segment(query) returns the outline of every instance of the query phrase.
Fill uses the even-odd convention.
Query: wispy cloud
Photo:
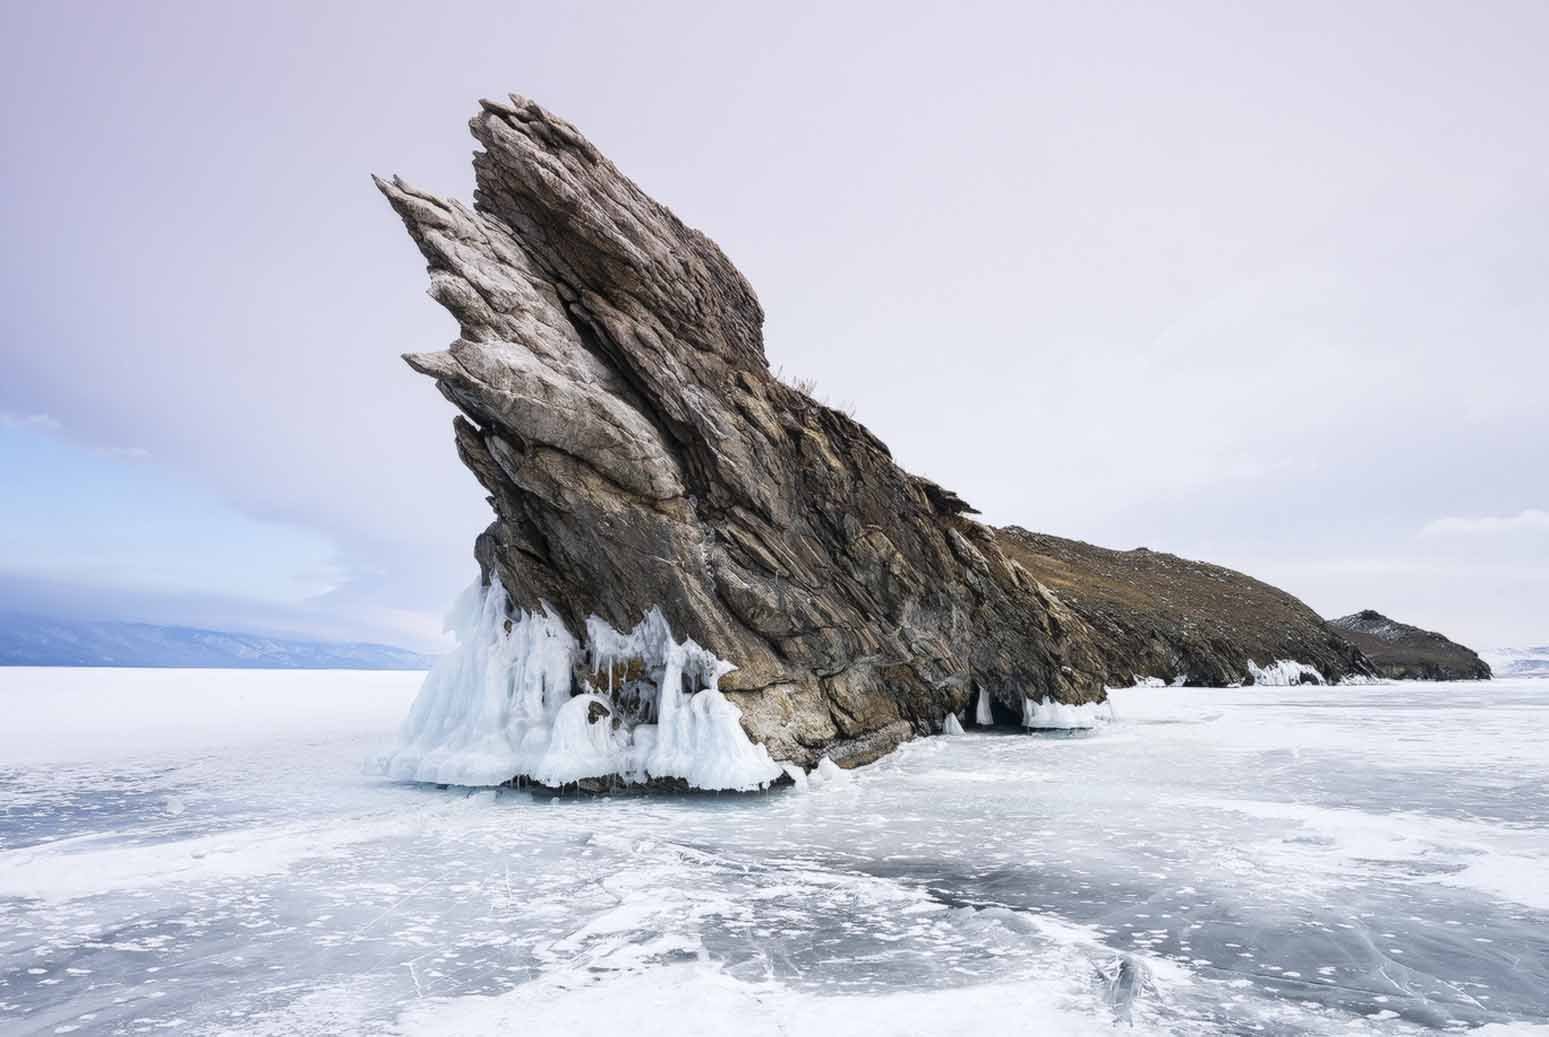
[[[0,427],[9,428],[23,428],[47,431],[57,431],[62,428],[61,422],[47,414],[20,414],[8,411],[0,411]]]
[[[1549,531],[1549,512],[1538,509],[1525,509],[1515,515],[1504,516],[1446,517],[1433,520],[1422,527],[1421,536],[1452,535],[1490,535],[1526,531]]]
[[[0,411],[0,428],[21,429],[52,434],[61,432],[64,427],[63,422],[46,413],[23,414],[10,411]],[[152,455],[149,449],[139,446],[99,446],[88,447],[91,451],[99,456],[122,461],[137,461],[148,460]]]
[[[101,456],[119,460],[137,461],[151,458],[151,452],[146,448],[134,446],[95,447],[95,452]]]

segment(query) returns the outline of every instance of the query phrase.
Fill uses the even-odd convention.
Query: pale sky
[[[573,5],[537,4],[34,4],[0,5],[0,344],[0,607],[435,645],[441,614],[476,571],[470,548],[488,510],[451,446],[451,407],[397,355],[446,345],[456,329],[425,293],[424,263],[368,178],[393,172],[446,195],[471,195],[469,119],[479,97],[522,92],[573,122],[646,190],[719,242],[761,296],[769,362],[854,410],[908,468],[957,490],[989,519],[1124,548],[1142,545],[1235,566],[1297,594],[1326,617],[1370,606],[1482,648],[1549,641],[1549,61],[1549,4],[1525,3]]]

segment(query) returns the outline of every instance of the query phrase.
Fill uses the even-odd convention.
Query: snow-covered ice
[[[1117,719],[1080,738],[1002,731],[923,739],[857,772],[821,765],[800,788],[736,797],[537,798],[522,790],[442,788],[361,774],[360,761],[395,734],[420,684],[418,674],[0,669],[0,1033],[480,1034],[485,1033],[977,1033],[1276,1034],[1544,1033],[1549,1024],[1549,754],[1549,681],[1358,687],[1136,688],[1115,692]],[[562,738],[568,757],[615,749]]]

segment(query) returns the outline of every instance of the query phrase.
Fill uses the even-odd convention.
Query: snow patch
[[[1457,872],[1442,877],[1438,881],[1447,885],[1478,890],[1501,899],[1524,905],[1536,911],[1549,912],[1549,890],[1543,882],[1545,860],[1541,857],[1517,855],[1488,851],[1479,855]]]
[[[1278,660],[1262,668],[1249,659],[1247,666],[1256,686],[1293,686],[1310,683],[1324,686],[1327,682],[1321,673],[1314,666],[1291,660]]]
[[[836,787],[846,785],[852,780],[852,774],[837,765],[829,757],[825,756],[819,760],[817,766],[806,776],[811,789],[816,789],[826,787]]]
[[[542,612],[509,612],[509,599],[497,578],[487,589],[475,584],[462,594],[448,621],[460,644],[430,672],[402,727],[398,748],[376,760],[372,770],[396,779],[473,786],[496,785],[521,776],[552,786],[592,777],[681,778],[693,788],[747,790],[766,787],[783,773],[764,747],[752,744],[740,724],[740,711],[718,691],[718,678],[736,668],[690,640],[676,642],[661,611],[654,609],[631,632],[621,633],[596,616],[588,619],[586,650],[598,688],[585,681],[573,695],[575,663],[582,658],[582,647],[547,606]]]
[[[592,977],[558,970],[499,994],[425,998],[412,1002],[399,1013],[395,1031],[411,1037],[499,1033],[571,1034],[619,1032],[622,1019],[634,1037],[711,1037],[733,1032],[745,1037],[780,1037],[791,1034],[843,1033],[849,1037],[892,1037],[897,1034],[1056,1033],[1078,1037],[1113,1034],[1114,1024],[1073,1002],[1069,986],[1057,979],[1039,978],[932,989],[853,993],[818,998],[772,980],[752,981],[736,978],[703,961],[627,970],[604,970]]]

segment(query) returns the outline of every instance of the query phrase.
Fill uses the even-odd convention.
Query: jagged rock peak
[[[428,261],[432,296],[456,317],[460,336],[444,351],[406,356],[463,414],[453,423],[459,455],[488,493],[496,518],[475,546],[486,579],[497,575],[517,608],[537,609],[546,601],[577,637],[593,614],[624,631],[657,606],[675,631],[739,666],[720,685],[742,709],[744,727],[779,759],[871,758],[916,732],[937,730],[983,686],[1006,717],[1021,716],[1028,697],[1078,704],[1103,698],[1102,669],[1086,624],[1004,555],[993,532],[965,516],[972,509],[953,492],[897,468],[885,446],[860,424],[773,377],[763,351],[761,307],[751,287],[714,243],[643,193],[572,126],[524,98],[484,102],[469,126],[482,148],[474,157],[477,185],[472,208],[416,190],[399,178],[376,181]]]

